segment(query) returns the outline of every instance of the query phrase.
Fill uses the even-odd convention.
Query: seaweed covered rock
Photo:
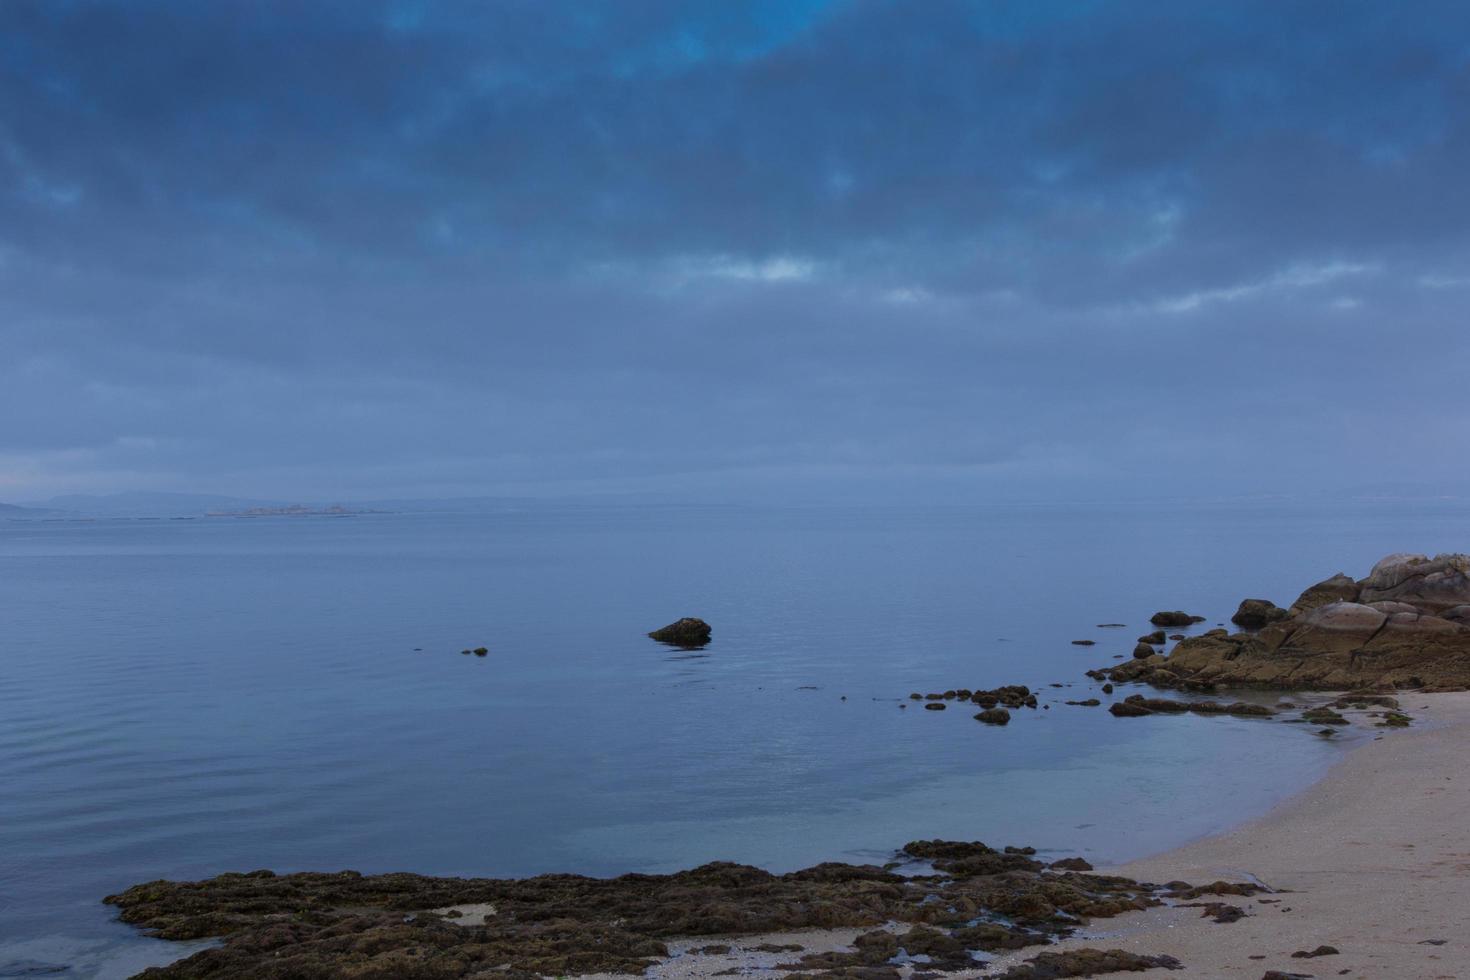
[[[699,618],[685,617],[649,633],[649,637],[661,642],[683,647],[700,647],[710,642],[712,630],[709,624]]]
[[[1470,591],[1470,555],[1442,555],[1432,559],[1419,555],[1392,555],[1377,564],[1361,583],[1340,574],[1309,587],[1283,617],[1254,631],[1231,634],[1220,628],[1180,641],[1166,657],[1143,658],[1094,670],[1089,675],[1101,680],[1141,682],[1164,688],[1207,690],[1234,687],[1305,689],[1353,689],[1408,687],[1460,688],[1470,684],[1470,619],[1465,600]]]
[[[902,948],[947,970],[973,964],[972,951],[1011,950],[1050,943],[1097,919],[1160,904],[1157,887],[1122,878],[1043,867],[1030,847],[996,850],[981,842],[911,841],[904,854],[932,863],[934,874],[900,875],[875,866],[829,863],[782,875],[723,861],[670,875],[631,874],[609,879],[557,874],[525,879],[436,878],[402,873],[368,876],[357,873],[227,874],[199,882],[150,881],[104,900],[119,908],[121,919],[165,940],[223,937],[221,944],[145,974],[158,980],[262,978],[459,980],[467,977],[640,973],[670,954],[664,941],[673,937],[724,936],[814,928],[865,928],[849,952],[813,954],[785,967],[834,977],[883,966]],[[905,923],[909,931],[895,935],[884,923]]]

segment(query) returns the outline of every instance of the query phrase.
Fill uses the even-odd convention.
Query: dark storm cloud
[[[1470,263],[1470,9],[1459,3],[922,3],[11,3],[0,10],[0,496],[148,485],[281,495],[657,489],[756,492],[799,485],[938,495],[1304,489],[1383,480],[1361,471],[1365,443],[1378,447],[1375,465],[1463,486],[1470,472],[1452,447],[1470,416],[1458,391]]]

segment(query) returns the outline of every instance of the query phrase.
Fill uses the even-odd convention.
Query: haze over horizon
[[[1470,5],[1430,0],[1401,9],[1371,2],[771,2],[221,3],[11,0],[0,7],[0,502],[145,489],[297,500],[662,493],[693,499],[967,500],[1323,493],[1396,483],[1470,495],[1465,365],[1470,364]]]

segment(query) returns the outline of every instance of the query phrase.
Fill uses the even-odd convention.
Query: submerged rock
[[[710,642],[712,630],[709,624],[698,618],[686,617],[650,633],[649,637],[661,642],[683,647],[700,647]]]
[[[238,980],[287,977],[440,980],[643,972],[671,954],[666,941],[675,937],[719,937],[718,946],[731,946],[729,936],[808,929],[865,928],[848,951],[811,954],[781,968],[852,977],[852,971],[888,967],[901,948],[945,971],[974,966],[974,953],[1042,946],[1102,918],[1160,904],[1157,886],[1057,866],[1048,871],[1029,848],[997,850],[982,843],[934,840],[905,844],[904,856],[932,863],[934,874],[900,875],[876,866],[829,863],[782,875],[724,861],[669,875],[632,874],[609,879],[557,874],[527,879],[436,878],[403,873],[368,876],[353,872],[276,875],[268,871],[225,875],[199,882],[150,881],[106,898],[123,920],[165,940],[221,937],[221,944],[147,973],[158,980]],[[484,907],[489,913],[452,919],[429,910]],[[901,934],[882,927],[889,922],[908,926]],[[1081,975],[1031,972],[1020,976]],[[1083,957],[1093,966],[1112,960]],[[772,952],[801,952],[786,945]]]

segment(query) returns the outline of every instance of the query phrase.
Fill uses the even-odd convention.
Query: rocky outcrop
[[[1204,690],[1231,687],[1350,689],[1374,687],[1411,687],[1462,688],[1470,685],[1470,555],[1392,555],[1379,562],[1361,582],[1340,574],[1308,588],[1283,617],[1253,632],[1229,633],[1221,628],[1179,642],[1167,656],[1156,655],[1092,671],[1091,677],[1113,681],[1142,681],[1159,687]]]
[[[1424,555],[1397,554],[1381,559],[1361,584],[1360,602],[1397,601],[1408,603],[1422,612],[1438,613],[1470,602],[1470,555],[1445,554],[1430,558]]]
[[[639,974],[668,956],[670,937],[722,936],[719,949],[741,934],[844,927],[864,929],[849,949],[808,954],[778,968],[827,977],[899,977],[890,964],[902,949],[938,970],[974,969],[975,954],[1046,945],[1100,919],[1161,904],[1164,887],[1080,871],[1085,861],[1046,869],[1032,848],[993,849],[979,842],[914,841],[886,867],[828,863],[781,875],[724,861],[669,875],[630,874],[610,880],[563,874],[524,879],[437,878],[401,873],[369,876],[357,873],[227,874],[199,882],[153,881],[106,898],[125,921],[171,941],[222,936],[220,944],[146,973],[159,980],[276,978],[456,980],[475,977],[525,978],[596,973]],[[1085,957],[1082,973],[1030,972],[1015,976],[1082,975],[1132,962],[1112,953]],[[892,868],[919,861],[930,864],[901,875]]]
[[[650,633],[647,635],[660,642],[682,647],[691,648],[703,646],[710,642],[712,630],[709,624],[698,618],[686,617]]]

